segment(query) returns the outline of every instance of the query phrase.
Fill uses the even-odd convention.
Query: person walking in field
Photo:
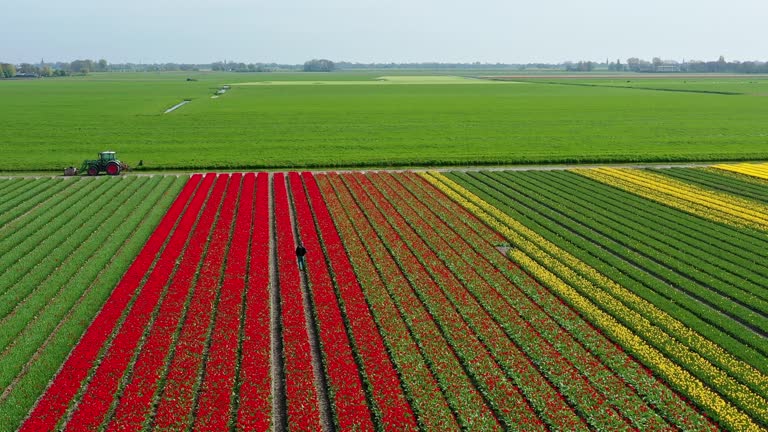
[[[298,261],[299,266],[301,270],[304,270],[304,263],[305,259],[306,251],[302,243],[299,243],[296,249],[296,254]]]

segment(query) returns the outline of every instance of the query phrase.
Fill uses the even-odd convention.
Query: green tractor
[[[97,176],[101,171],[105,172],[109,175],[119,175],[121,172],[129,169],[128,165],[123,163],[116,158],[116,153],[113,151],[98,152],[99,159],[95,160],[85,160],[81,169],[82,172],[86,172],[90,176]]]

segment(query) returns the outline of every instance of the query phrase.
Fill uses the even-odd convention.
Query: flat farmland
[[[682,79],[648,80],[629,84],[613,78],[574,80],[591,86],[553,84],[527,78],[523,84],[462,85],[462,80],[443,77],[403,76],[380,80],[395,73],[384,72],[312,74],[236,74],[208,73],[106,74],[60,79],[0,82],[0,93],[4,106],[0,126],[0,171],[58,171],[106,149],[115,150],[130,166],[142,161],[146,169],[250,169],[294,167],[415,166],[536,163],[741,160],[768,158],[765,145],[768,132],[765,120],[765,78],[698,78],[695,83]],[[627,88],[623,85],[739,93],[733,95]],[[210,98],[222,85],[263,82],[259,85],[235,85],[222,97]],[[186,98],[192,102],[171,113],[162,112]],[[304,85],[289,85],[300,80]]]
[[[768,165],[746,163],[698,169],[577,169],[553,171],[340,172],[236,173],[89,179],[0,179],[0,241],[4,248],[0,277],[12,284],[0,295],[19,304],[3,312],[4,337],[0,430],[513,430],[764,430],[768,425],[768,254]],[[126,205],[77,217],[67,203],[111,194]],[[121,234],[103,242],[89,234],[101,229]],[[293,251],[300,242],[309,252],[300,266]]]

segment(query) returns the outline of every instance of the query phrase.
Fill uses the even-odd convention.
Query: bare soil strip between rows
[[[305,262],[304,268],[299,270],[301,282],[303,304],[304,308],[312,360],[312,366],[315,377],[315,384],[317,388],[321,424],[323,431],[330,432],[335,430],[331,408],[327,379],[325,375],[322,358],[322,354],[318,331],[318,325],[315,320],[314,304],[313,304],[307,277],[307,267]],[[296,219],[295,208],[289,177],[285,175],[286,186],[289,204],[289,215],[294,236],[296,242],[300,242],[300,236]],[[322,253],[322,251],[314,251],[314,253]],[[297,261],[293,265],[298,265]]]
[[[288,430],[287,407],[284,364],[282,355],[283,351],[281,319],[282,314],[277,252],[274,208],[275,210],[273,187],[274,177],[269,173],[268,189],[269,211],[269,243],[270,300],[271,306],[270,310],[271,336],[272,379],[273,427],[275,432],[284,432]]]

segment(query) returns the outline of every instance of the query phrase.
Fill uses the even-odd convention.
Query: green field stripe
[[[600,320],[601,328],[616,338],[630,344],[634,354],[641,357],[647,365],[703,407],[719,421],[735,427],[734,421],[749,423],[745,413],[761,424],[765,424],[768,417],[763,398],[662,331],[645,318],[645,314],[660,315],[651,308],[642,314],[626,309],[614,295],[639,304],[644,303],[633,298],[634,294],[604,276],[513,218],[503,214],[492,205],[503,205],[494,199],[494,204],[480,201],[473,197],[471,202],[478,202],[484,211],[490,212],[510,238],[520,249],[511,251],[517,261],[541,277],[542,283],[549,284],[566,298],[569,303],[578,303],[584,309],[580,309]],[[753,374],[757,380],[756,385],[765,386],[765,377]],[[681,332],[689,332],[693,340],[698,335],[681,326]],[[581,272],[590,273],[586,278]],[[688,376],[680,381],[679,376]]]
[[[693,321],[688,323],[711,339],[716,341],[735,355],[765,372],[766,363],[764,356],[753,351],[764,349],[761,338],[753,333],[745,330],[744,324],[738,324],[730,319],[723,319],[718,315],[714,315],[711,306],[705,306],[700,302],[682,295],[667,284],[655,278],[632,263],[622,259],[624,249],[620,247],[607,254],[604,248],[608,243],[604,241],[597,242],[593,238],[592,232],[588,231],[580,238],[567,230],[559,230],[555,227],[553,232],[558,232],[576,246],[569,251],[584,259],[583,260],[626,287],[635,287],[635,292],[685,322],[682,307],[694,314]],[[574,182],[570,182],[564,188],[564,194],[575,194]],[[702,320],[707,322],[715,328],[702,327]],[[654,292],[660,294],[661,297],[654,296]],[[734,338],[743,342],[735,343]],[[652,289],[648,292],[644,287]],[[550,241],[557,241],[550,237]]]
[[[41,187],[42,191],[28,198],[31,200],[36,200],[42,197],[47,199],[39,201],[41,204],[23,213],[15,214],[15,221],[6,216],[6,223],[0,226],[0,245],[13,245],[13,243],[8,244],[7,239],[21,231],[30,232],[34,232],[34,229],[30,230],[29,224],[33,224],[37,229],[45,224],[40,219],[50,220],[53,216],[47,211],[51,207],[57,206],[77,192],[85,185],[88,185],[84,180],[79,178],[70,180],[49,183],[44,180],[39,180],[41,183],[31,187]],[[36,199],[35,195],[40,195]]]
[[[0,428],[11,430],[16,429],[51,380],[93,319],[140,250],[186,182],[186,177],[177,178],[170,176],[171,182],[157,203],[150,207],[114,255],[109,254],[106,266],[98,270],[89,287],[49,337],[45,344],[41,346],[32,361],[25,366],[16,384],[5,400],[0,401]]]
[[[567,172],[555,177],[549,176],[565,186],[569,184],[577,184],[589,195],[640,215],[649,222],[662,227],[668,235],[679,238],[689,238],[701,243],[717,248],[717,254],[749,268],[754,272],[762,275],[768,278],[768,269],[763,265],[757,265],[765,262],[765,252],[768,245],[760,247],[753,247],[746,242],[741,228],[717,223],[674,209],[602,183],[573,173]]]
[[[680,342],[673,339],[663,342],[651,338],[646,341],[654,346],[675,362],[734,403],[739,407],[762,419],[761,408],[756,407],[753,401],[756,395],[766,394],[766,383],[761,375],[762,382],[756,381],[751,382],[751,386],[746,386],[739,380],[722,381],[722,372],[707,362],[698,361],[695,356],[691,356],[689,350],[680,346]],[[577,272],[580,276],[589,280],[598,287],[605,289],[598,276]],[[634,321],[623,315],[619,315],[614,311],[614,318],[631,328],[636,328]],[[580,286],[578,276],[574,279],[566,271],[559,277],[564,277],[566,282]],[[548,239],[549,241],[569,249],[560,234]],[[542,229],[526,219],[517,218],[523,223],[535,231],[544,233]],[[493,199],[492,203],[507,212],[511,211],[510,206]],[[740,377],[755,376],[747,371]],[[760,392],[754,393],[750,388],[760,388]],[[646,335],[641,332],[636,335],[646,339]],[[506,196],[503,202],[509,202],[510,197]],[[523,205],[518,201],[516,208]],[[561,270],[553,270],[559,275]],[[638,311],[639,316],[643,316],[642,311]],[[612,311],[611,307],[602,305]],[[583,252],[576,255],[583,256]],[[562,259],[557,255],[558,260]]]
[[[37,179],[23,178],[3,178],[2,181],[2,189],[0,191],[5,197],[9,197],[13,194],[20,193],[18,192],[30,187],[29,184],[33,182]]]
[[[678,235],[676,227],[663,227],[650,222],[643,212],[629,211],[620,201],[608,205],[600,203],[594,195],[585,192],[577,186],[578,198],[570,196],[570,191],[574,186],[574,181],[567,184],[558,183],[558,177],[543,173],[543,175],[520,175],[515,178],[526,179],[541,187],[547,186],[548,193],[555,194],[561,203],[567,201],[578,208],[583,221],[597,215],[608,224],[634,240],[644,242],[667,255],[665,263],[679,261],[689,266],[693,266],[693,271],[702,273],[722,290],[743,291],[764,301],[768,298],[768,294],[765,290],[765,275],[752,269],[756,268],[768,272],[768,267],[754,262],[743,261],[734,263],[724,257],[721,250],[706,242],[701,242]],[[739,286],[734,288],[731,284],[735,280],[739,280]],[[575,185],[581,185],[583,181],[577,181]],[[659,256],[654,253],[653,257]]]
[[[349,257],[358,278],[366,300],[381,334],[390,357],[398,372],[406,395],[415,413],[420,428],[427,430],[434,429],[453,429],[458,428],[454,415],[448,402],[438,386],[435,376],[430,369],[429,362],[419,348],[416,341],[392,299],[380,274],[380,265],[373,261],[374,254],[368,252],[366,248],[369,239],[354,226],[352,221],[357,217],[352,206],[343,206],[337,192],[325,175],[317,175],[316,179]]]
[[[50,183],[54,180],[50,178],[44,179],[20,179],[8,180],[9,186],[5,187],[9,190],[0,193],[3,198],[0,202],[0,216],[5,216],[5,212],[14,208],[26,199],[32,196],[36,193],[46,189]]]
[[[713,231],[706,232],[708,224],[723,236],[733,237],[739,233],[733,227],[712,223],[702,218],[693,217],[687,221],[680,217],[686,214],[666,207],[658,207],[649,201],[635,196],[636,200],[627,199],[617,190],[603,184],[572,173],[565,173],[561,175],[548,175],[542,176],[564,191],[573,185],[578,185],[579,190],[591,200],[601,204],[606,214],[615,209],[628,220],[654,227],[658,236],[663,236],[663,240],[682,243],[689,246],[686,250],[698,257],[737,273],[740,277],[744,277],[759,285],[768,277],[768,266],[763,265],[764,257],[759,249],[750,252],[749,248],[742,247],[738,249],[720,241],[712,242]],[[661,217],[661,212],[667,213],[667,217]]]
[[[121,150],[119,157],[132,165],[142,158],[148,169],[162,168],[309,167],[502,163],[722,160],[768,159],[765,143],[764,97],[729,97],[676,92],[640,91],[632,89],[554,85],[531,82],[521,84],[445,85],[311,85],[317,81],[304,79],[309,85],[274,86],[270,85],[236,86],[220,99],[210,99],[212,87],[238,77],[192,73],[200,81],[186,82],[183,75],[155,75],[150,79],[122,74],[110,79],[76,77],[36,82],[3,82],[4,124],[0,132],[0,170],[48,170],[59,173],[62,168],[96,155],[83,153],[83,149],[98,149],[106,142]],[[696,85],[695,91],[755,92],[756,86],[742,83]],[[185,98],[195,100],[183,108],[183,115],[159,116],[166,107]],[[278,82],[295,79],[284,75],[262,74],[238,79]],[[691,91],[691,84],[668,82],[671,88]],[[320,81],[338,80],[335,74]],[[365,83],[379,77],[367,75]],[[344,81],[356,81],[352,73]],[[258,152],[246,151],[256,145]],[[92,133],[81,133],[84,126]]]
[[[0,216],[0,240],[4,239],[15,232],[15,230],[22,228],[27,223],[37,217],[43,212],[49,200],[53,199],[63,190],[69,187],[75,180],[67,181],[55,181],[51,183],[40,180],[38,180],[42,185],[39,189],[29,193],[25,193],[20,202]]]
[[[537,305],[544,314],[576,339],[605,365],[633,387],[647,401],[667,419],[682,427],[690,426],[690,419],[695,418],[699,413],[666,384],[659,380],[648,379],[650,372],[638,361],[633,358],[565,303],[550,290],[539,284],[496,248],[496,243],[483,238],[491,229],[483,222],[473,216],[465,217],[459,203],[441,198],[433,197],[434,189],[428,189],[424,181],[417,177],[406,185],[407,188],[419,189],[415,193],[444,222],[452,228],[480,254],[518,288],[527,297],[521,298],[513,294],[511,289],[500,289],[499,292],[512,304],[525,303],[525,298]],[[536,313],[536,308],[522,307],[531,324],[538,327],[543,326],[541,316]],[[400,176],[398,180],[405,184]]]
[[[0,323],[8,331],[0,336],[0,353],[16,337],[16,333],[22,330],[29,319],[40,319],[51,307],[50,300],[54,305],[60,295],[66,296],[86,287],[72,285],[71,280],[78,277],[92,265],[93,260],[104,258],[104,250],[118,248],[122,242],[121,233],[125,232],[124,224],[132,224],[134,219],[145,214],[150,204],[145,204],[140,200],[157,200],[157,189],[162,178],[156,177],[150,181],[137,182],[125,190],[132,197],[124,203],[124,210],[112,213],[104,222],[97,221],[98,228],[111,233],[110,238],[115,240],[107,242],[99,236],[92,235],[80,243],[72,242],[76,247],[68,251],[59,252],[59,248],[53,252],[65,257],[55,268],[45,267],[49,271],[43,280],[35,279],[28,282],[26,277],[16,285],[34,286],[34,290],[23,300],[18,302],[11,313],[5,316]],[[142,187],[148,192],[136,193]],[[102,263],[97,268],[102,268],[107,263]]]
[[[17,187],[21,187],[18,179],[2,178],[0,181],[0,195],[6,194]]]
[[[498,192],[487,190],[492,186],[485,184],[484,196],[490,196],[497,207],[512,215],[550,241],[557,244],[614,280],[626,287],[635,287],[634,292],[651,302],[688,325],[685,315],[680,315],[679,306],[684,306],[698,317],[711,322],[718,330],[711,332],[705,332],[710,339],[723,346],[723,336],[719,333],[726,328],[732,337],[743,342],[734,345],[727,337],[725,342],[731,342],[728,346],[734,355],[764,372],[768,366],[765,356],[754,351],[763,347],[761,337],[749,331],[745,331],[742,325],[730,320],[712,319],[712,309],[681,295],[669,286],[656,280],[641,270],[612,254],[605,251],[600,244],[593,244],[591,238],[584,239],[577,236],[571,231],[557,227],[555,223],[544,220],[534,211],[531,219],[506,204],[511,198],[507,195],[502,195]],[[722,361],[716,363],[737,376],[742,376],[738,371]],[[761,393],[766,393],[765,384],[752,383],[761,389]],[[642,290],[642,285],[649,287],[654,291]],[[680,337],[680,341],[685,343],[685,337]],[[591,275],[581,275],[590,279]],[[701,321],[693,320],[694,325]],[[636,310],[639,314],[644,311]],[[660,293],[660,297],[653,293]]]
[[[552,219],[562,221],[562,225],[588,239],[597,233],[604,241],[599,242],[604,247],[624,256],[627,260],[675,286],[683,286],[691,293],[700,292],[703,298],[733,309],[736,317],[751,321],[751,324],[768,332],[767,303],[760,292],[762,288],[744,279],[740,275],[728,274],[722,276],[718,273],[728,273],[721,269],[716,269],[710,264],[696,258],[688,245],[677,244],[669,238],[655,239],[655,233],[644,226],[622,218],[616,220],[590,208],[587,204],[592,199],[576,191],[564,191],[556,195],[537,181],[529,181],[527,174],[513,176],[499,174],[492,177],[510,188],[514,188],[528,198],[526,203],[552,214]],[[545,195],[546,200],[534,196],[527,188]],[[733,278],[740,282],[735,288],[727,278]],[[681,252],[686,252],[685,258],[676,258]]]
[[[5,232],[12,231],[13,226],[18,226],[18,224],[12,224],[16,218],[19,218],[40,203],[43,202],[68,185],[62,181],[58,182],[52,179],[41,179],[39,180],[30,180],[28,184],[14,196],[4,197],[4,201],[0,205],[0,238],[6,235]]]
[[[51,274],[35,293],[33,298],[29,298],[7,319],[0,324],[8,331],[1,335],[0,362],[8,366],[0,374],[0,388],[5,388],[16,375],[27,360],[48,337],[59,322],[89,287],[98,273],[103,269],[144,217],[152,206],[156,204],[164,191],[172,181],[161,182],[161,177],[155,177],[151,185],[137,184],[146,188],[148,194],[136,193],[130,201],[124,202],[128,211],[114,212],[110,218],[99,225],[100,229],[111,231],[114,242],[104,242],[100,239],[89,242],[71,253],[72,258]]]
[[[716,176],[716,178],[726,178],[735,182],[735,184],[741,185],[745,184],[762,189],[768,187],[768,179],[758,177],[738,172],[714,167],[710,167],[699,170]]]
[[[758,185],[738,180],[730,176],[720,175],[713,171],[702,169],[691,169],[676,168],[672,169],[653,170],[653,172],[702,187],[726,193],[733,194],[739,197],[752,199],[768,205],[768,184]],[[720,172],[727,172],[724,170],[716,170]]]
[[[0,317],[4,317],[9,311],[8,307],[14,307],[25,295],[19,295],[20,286],[16,283],[24,279],[39,280],[48,275],[49,269],[58,266],[66,257],[66,247],[58,247],[72,240],[76,246],[82,241],[78,238],[69,239],[74,233],[79,234],[87,227],[96,228],[101,220],[105,219],[111,212],[104,212],[94,215],[82,212],[74,213],[67,212],[61,215],[35,234],[36,244],[22,255],[18,255],[18,250],[14,250],[15,262],[9,264],[0,275],[0,286],[6,287],[5,291],[0,294]],[[105,184],[102,188],[94,190],[94,193],[119,195],[132,181],[122,181],[111,184]],[[108,233],[90,233],[94,235],[102,235],[104,239],[108,238]]]
[[[42,240],[48,238],[62,226],[82,212],[80,208],[72,203],[86,198],[93,190],[106,190],[116,184],[108,181],[78,181],[60,192],[51,200],[50,205],[40,209],[42,214],[32,219],[0,241],[0,250],[8,251],[0,257],[0,275],[4,274],[8,268],[18,260],[37,247]],[[9,286],[0,284],[0,294]]]
[[[55,235],[44,240],[29,254],[20,259],[11,267],[5,275],[0,276],[0,283],[4,283],[4,276],[23,272],[25,277],[10,281],[10,286],[0,297],[0,326],[4,327],[10,314],[25,316],[24,307],[29,296],[37,297],[39,290],[42,297],[47,297],[51,290],[58,290],[65,288],[57,283],[50,283],[49,278],[55,274],[63,271],[75,272],[78,268],[67,266],[74,256],[80,259],[92,252],[98,245],[111,237],[111,231],[101,231],[104,221],[116,213],[101,212],[94,215],[82,213],[58,230]],[[133,197],[146,182],[146,178],[134,181],[124,181],[118,185],[123,189],[111,192],[116,200]],[[9,334],[0,335],[0,351],[4,350]]]

